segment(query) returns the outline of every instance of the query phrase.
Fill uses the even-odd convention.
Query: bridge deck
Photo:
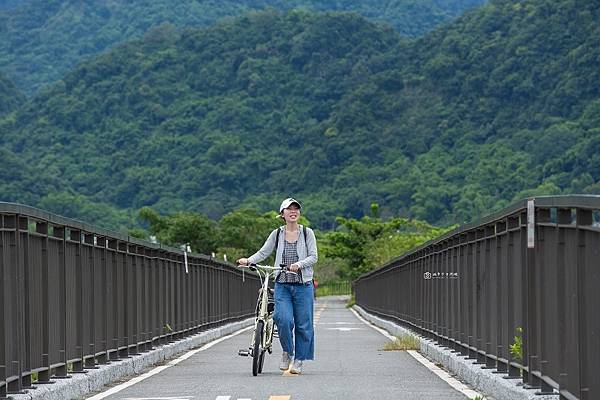
[[[388,339],[358,319],[346,306],[342,298],[321,298],[316,304],[315,320],[316,332],[316,360],[305,363],[303,375],[295,376],[278,370],[281,350],[277,342],[273,355],[266,356],[263,374],[253,378],[251,371],[251,359],[237,356],[237,350],[248,347],[251,334],[249,330],[218,343],[164,370],[108,396],[102,393],[94,398],[121,399],[182,399],[232,400],[251,399],[255,400],[366,399],[466,399],[465,395],[453,388],[406,352],[381,350]]]

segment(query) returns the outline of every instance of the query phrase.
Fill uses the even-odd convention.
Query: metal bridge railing
[[[589,400],[600,398],[600,313],[600,229],[597,219],[600,208],[600,196],[554,196],[521,201],[500,212],[459,228],[412,251],[361,277],[354,282],[356,303],[368,311],[397,321],[473,359],[483,367],[507,374],[507,378],[521,379],[527,388],[537,388],[540,394],[559,390],[561,398]]]
[[[242,283],[242,272],[229,265],[199,254],[189,254],[186,268],[183,252],[89,226],[80,222],[50,214],[30,207],[0,202],[0,398],[6,398],[7,393],[17,393],[31,386],[33,374],[37,373],[39,384],[104,363],[151,349],[154,345],[166,343],[217,325],[253,315],[258,283],[256,276],[245,274],[246,284]]]
[[[316,295],[319,296],[344,295],[350,295],[352,289],[350,281],[332,281],[334,282],[329,282],[322,284],[318,284],[316,291]]]

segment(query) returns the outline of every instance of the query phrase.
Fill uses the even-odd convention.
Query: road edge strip
[[[24,394],[10,394],[11,400],[58,400],[80,398],[85,398],[93,394],[92,398],[99,395],[94,393],[105,390],[107,386],[131,376],[142,374],[150,367],[160,365],[147,373],[157,370],[153,375],[191,356],[189,350],[197,352],[216,344],[218,340],[230,337],[232,333],[238,334],[252,327],[254,323],[254,318],[249,318],[244,320],[231,323],[205,331],[175,342],[158,346],[152,351],[117,361],[113,361],[109,364],[99,365],[97,369],[86,370],[85,374],[73,374],[71,378],[58,380],[49,385],[35,384],[36,389],[29,390]],[[140,375],[130,380],[140,380]],[[174,356],[179,358],[173,360]]]
[[[393,322],[368,313],[358,305],[354,305],[351,309],[359,318],[368,321],[368,325],[379,329],[384,328],[388,338],[393,335],[401,336],[409,334],[418,338],[420,342],[420,348],[419,355],[430,361],[435,367],[436,363],[441,365],[452,374],[483,394],[483,400],[486,395],[495,400],[559,400],[559,395],[536,395],[537,390],[526,390],[521,386],[517,386],[517,381],[510,379],[504,379],[505,374],[499,374],[490,369],[482,369],[481,365],[475,364],[476,360],[468,359],[439,345],[433,340],[421,336],[416,333]]]

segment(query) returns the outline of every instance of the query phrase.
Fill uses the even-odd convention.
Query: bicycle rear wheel
[[[253,366],[252,370],[253,376],[257,376],[262,370],[262,361],[264,361],[264,352],[261,348],[261,345],[264,327],[264,321],[258,321],[256,327],[254,334],[253,349],[252,353],[253,357]]]

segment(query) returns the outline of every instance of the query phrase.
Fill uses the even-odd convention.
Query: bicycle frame
[[[252,356],[253,360],[253,375],[255,376],[262,371],[265,351],[272,352],[272,342],[274,335],[274,330],[273,313],[269,311],[269,279],[282,270],[282,267],[274,267],[266,265],[260,265],[254,264],[249,266],[250,269],[256,271],[262,282],[257,303],[257,310],[251,344],[249,351],[241,350],[237,353],[242,356]]]
[[[262,342],[261,344],[263,349],[268,349],[270,353],[270,344],[272,343],[273,321],[273,314],[268,312],[269,296],[269,290],[268,286],[270,278],[280,271],[281,271],[281,267],[274,267],[255,265],[256,271],[262,279],[262,286],[260,290],[260,301],[259,299],[260,308],[255,320],[255,330],[259,321],[263,321],[265,329]],[[261,274],[261,268],[262,270],[262,277]]]

